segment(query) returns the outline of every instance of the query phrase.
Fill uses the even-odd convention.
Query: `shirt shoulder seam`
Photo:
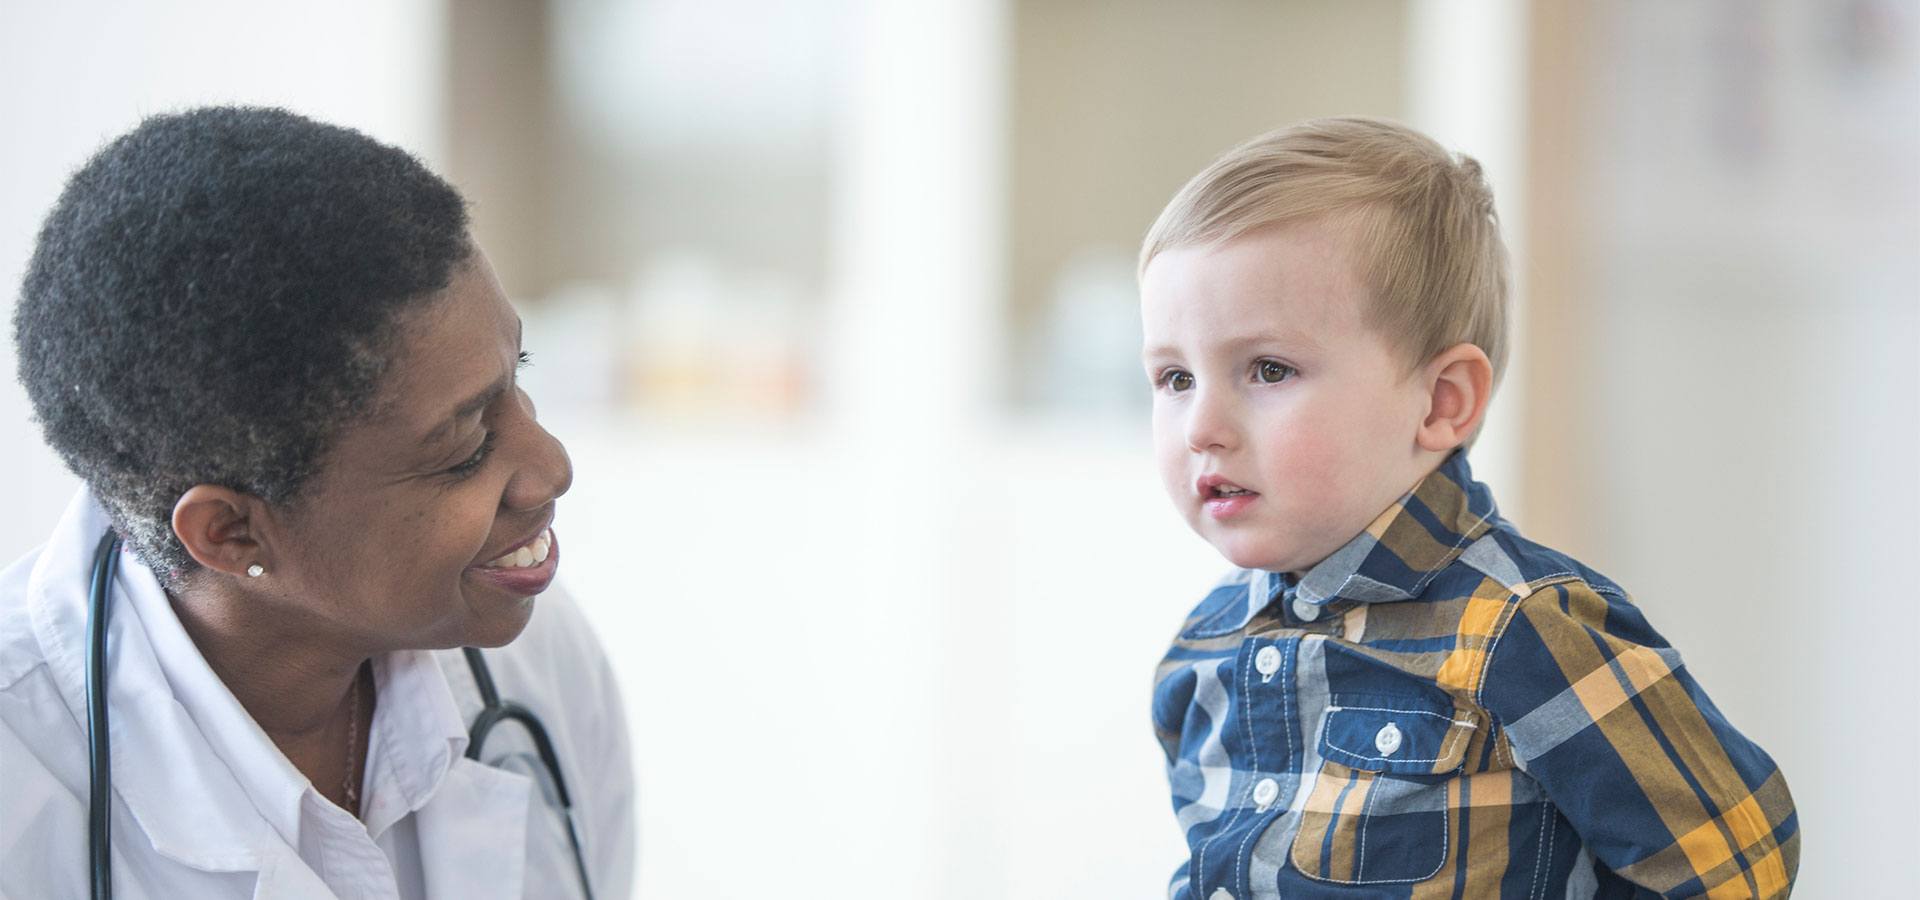
[[[1576,571],[1564,570],[1528,580],[1518,585],[1509,586],[1509,596],[1496,622],[1487,646],[1485,663],[1481,667],[1472,695],[1475,705],[1491,714],[1484,699],[1484,690],[1498,653],[1501,641],[1521,607],[1528,601],[1553,587],[1576,582],[1594,590],[1592,585]]]

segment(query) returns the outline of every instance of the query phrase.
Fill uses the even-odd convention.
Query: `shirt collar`
[[[369,742],[366,785],[368,804],[361,815],[375,839],[407,814],[424,807],[435,794],[451,767],[463,757],[468,743],[467,727],[437,654],[418,650],[394,652],[375,659],[374,670],[378,699]],[[458,658],[457,654],[441,654],[447,657]]]
[[[1473,541],[1493,528],[1500,520],[1490,489],[1473,479],[1464,449],[1456,452],[1344,546],[1305,573],[1297,582],[1289,576],[1271,577],[1274,597],[1290,590],[1296,600],[1319,606],[1342,600],[1367,603],[1400,601],[1417,597],[1440,571],[1453,562]]]

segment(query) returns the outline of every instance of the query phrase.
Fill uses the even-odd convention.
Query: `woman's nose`
[[[528,434],[524,460],[507,485],[504,505],[514,509],[535,509],[549,504],[569,490],[574,475],[571,461],[562,443],[534,419],[531,401],[523,398],[527,417],[525,424]]]

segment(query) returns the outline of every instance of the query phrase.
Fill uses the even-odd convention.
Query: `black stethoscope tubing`
[[[108,722],[106,659],[106,633],[113,582],[117,574],[120,539],[111,529],[97,547],[90,581],[86,683],[89,750],[89,853],[92,900],[111,900],[110,827],[108,804],[111,793],[110,742]],[[539,757],[552,780],[584,896],[589,900],[593,897],[571,800],[552,741],[539,718],[522,704],[502,700],[479,648],[463,647],[463,652],[484,704],[470,728],[466,757],[480,762],[485,739],[499,722],[510,721],[520,724],[532,739]]]
[[[110,530],[103,538],[96,551],[89,592],[86,690],[89,743],[89,846],[93,900],[111,900],[110,833],[108,807],[111,789],[110,746],[108,723],[106,660],[106,626],[112,585],[118,566],[118,536]]]

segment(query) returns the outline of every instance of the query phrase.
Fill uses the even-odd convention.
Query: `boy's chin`
[[[1212,545],[1236,568],[1275,571],[1292,571],[1301,567],[1294,562],[1294,555],[1286,552],[1284,548],[1277,548],[1269,544],[1258,544],[1250,542],[1216,541]]]

